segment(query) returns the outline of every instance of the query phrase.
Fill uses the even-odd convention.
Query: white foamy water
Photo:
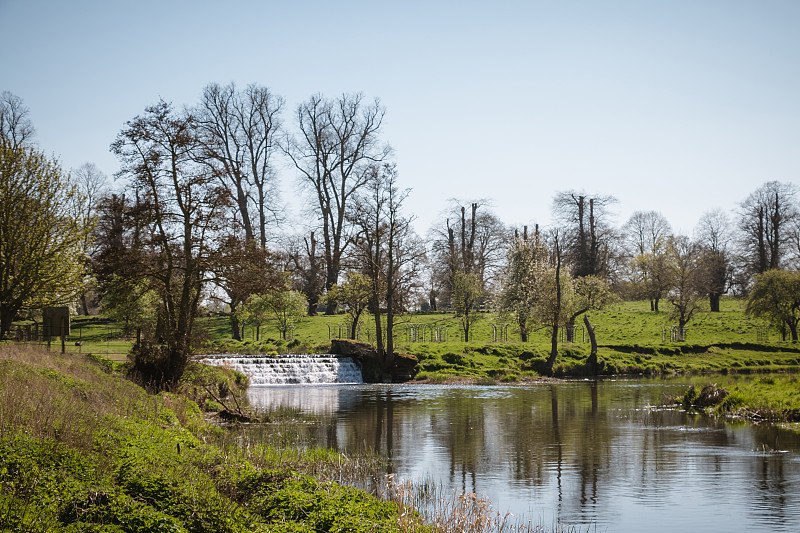
[[[351,357],[345,357],[328,354],[318,355],[297,355],[277,356],[220,354],[222,355],[209,355],[197,360],[202,363],[217,366],[227,366],[248,375],[251,386],[268,385],[305,384],[363,383],[362,373],[359,367]]]

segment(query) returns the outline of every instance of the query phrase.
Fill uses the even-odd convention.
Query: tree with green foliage
[[[345,275],[345,280],[331,287],[326,296],[326,300],[332,301],[344,307],[344,310],[349,319],[349,338],[355,341],[360,320],[363,313],[369,306],[371,291],[371,284],[369,279],[364,275],[354,271],[348,271]]]
[[[236,314],[237,324],[241,322],[254,328],[256,342],[260,340],[260,330],[263,324],[267,322],[272,315],[272,309],[268,300],[268,295],[264,294],[251,294],[241,306],[230,314]]]
[[[452,301],[454,310],[456,315],[460,320],[462,329],[464,333],[464,341],[469,343],[471,328],[480,317],[477,312],[478,303],[483,294],[480,281],[477,275],[472,273],[456,272],[453,278],[453,284]]]
[[[549,267],[549,251],[539,238],[538,228],[533,237],[529,239],[526,226],[521,237],[517,236],[507,252],[507,263],[502,292],[500,298],[501,308],[514,316],[522,342],[528,342],[528,336],[535,326],[535,319],[536,309],[540,301],[544,276]]]
[[[287,289],[272,291],[264,295],[265,304],[275,318],[277,322],[282,338],[287,339],[289,329],[306,314],[308,304],[307,300],[303,294],[298,291]]]
[[[798,338],[798,323],[800,323],[800,271],[769,270],[758,275],[748,298],[746,312],[750,316],[767,319],[782,331],[785,341],[787,328],[791,336],[792,341],[796,342]]]
[[[568,343],[574,340],[574,329],[577,318],[591,310],[601,310],[614,300],[614,296],[605,280],[593,275],[588,275],[570,280],[570,286],[566,300],[567,317],[566,330]]]
[[[254,240],[243,239],[234,235],[225,235],[219,241],[219,245],[212,255],[211,266],[211,279],[226,295],[226,302],[230,308],[229,316],[233,340],[241,340],[239,320],[242,314],[238,312],[250,295],[264,293],[282,285],[284,281],[277,269],[274,256]]]
[[[22,309],[36,309],[53,305],[64,305],[75,300],[80,293],[84,279],[86,260],[84,244],[91,227],[81,223],[75,207],[79,193],[75,185],[56,163],[41,152],[7,138],[4,130],[0,147],[0,338],[7,335],[16,316]]]

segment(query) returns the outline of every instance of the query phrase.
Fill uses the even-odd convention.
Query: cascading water
[[[353,358],[328,354],[316,355],[267,356],[257,355],[240,355],[222,354],[220,355],[209,355],[197,360],[202,363],[217,366],[228,366],[247,375],[252,386],[267,385],[300,384],[342,383],[363,383],[361,370]]]

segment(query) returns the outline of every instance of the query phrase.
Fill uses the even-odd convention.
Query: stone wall
[[[343,339],[332,339],[331,344],[331,353],[353,357],[361,365],[363,381],[367,383],[383,383],[388,382],[399,383],[411,380],[418,370],[418,360],[415,356],[408,354],[396,354],[389,368],[385,369],[381,358],[371,344],[363,342]]]

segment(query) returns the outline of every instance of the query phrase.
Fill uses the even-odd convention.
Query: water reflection
[[[320,415],[319,427],[310,428],[307,437],[312,444],[333,447],[346,452],[370,448],[391,458],[391,470],[405,477],[434,479],[452,487],[488,495],[500,510],[526,514],[547,524],[559,521],[611,531],[741,530],[756,531],[800,531],[800,436],[777,428],[722,421],[654,407],[663,396],[681,393],[686,385],[680,382],[590,381],[522,387],[358,386],[274,387],[251,389],[252,404],[271,409],[287,405]]]

